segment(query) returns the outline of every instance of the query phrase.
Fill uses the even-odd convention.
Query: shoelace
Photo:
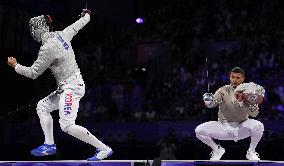
[[[39,146],[37,149],[39,149],[44,150],[48,148],[44,145]]]
[[[41,145],[38,149],[44,150],[51,149],[55,149],[57,147],[51,146]]]

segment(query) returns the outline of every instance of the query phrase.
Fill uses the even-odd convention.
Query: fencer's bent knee
[[[36,108],[38,116],[42,115],[43,114],[51,114],[48,112],[47,111],[43,105],[43,102],[40,101],[37,105],[37,108]]]
[[[36,111],[37,110],[38,113],[39,111],[40,110],[44,110],[43,103],[44,102],[40,101],[37,103]]]
[[[71,120],[66,120],[60,119],[59,121],[61,130],[67,133],[68,133],[68,130],[70,130],[70,126],[75,125],[75,121]]]
[[[195,129],[195,134],[198,135],[204,135],[205,133],[203,128],[199,125],[199,127],[198,125]]]
[[[41,99],[37,104],[37,105],[36,109],[39,114],[40,110],[42,112],[48,112],[46,107],[43,101]]]
[[[264,125],[260,122],[258,123],[254,126],[253,132],[262,133],[264,130]]]

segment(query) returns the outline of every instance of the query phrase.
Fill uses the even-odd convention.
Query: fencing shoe
[[[107,149],[105,150],[97,151],[97,152],[93,157],[86,159],[89,161],[99,161],[108,157],[111,155],[112,155],[113,152],[111,148],[107,146]]]
[[[211,157],[210,160],[220,160],[224,153],[225,153],[225,149],[219,145],[218,148],[218,149],[212,151],[210,154]]]
[[[256,161],[260,160],[259,154],[257,152],[248,150],[246,156],[247,159],[250,160],[258,160]]]
[[[42,145],[36,148],[31,151],[31,154],[35,156],[43,156],[52,155],[56,153],[56,145],[54,144],[51,145],[45,144]]]

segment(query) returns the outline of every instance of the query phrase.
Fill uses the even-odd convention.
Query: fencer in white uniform
[[[77,117],[80,99],[85,95],[85,85],[79,68],[76,62],[74,52],[71,45],[71,40],[90,20],[91,10],[84,9],[81,14],[81,18],[71,25],[67,27],[62,31],[52,31],[52,19],[47,15],[42,15],[37,17],[31,18],[29,24],[32,37],[37,41],[42,43],[37,58],[31,66],[27,67],[17,63],[16,59],[12,57],[8,57],[8,64],[13,67],[17,73],[30,78],[35,79],[43,73],[46,69],[50,69],[54,76],[58,86],[57,90],[52,93],[38,102],[36,109],[45,138],[44,144],[32,150],[31,154],[38,156],[52,155],[52,154],[56,153],[56,144],[54,143],[53,128],[53,120],[50,113],[55,110],[59,110],[59,121],[61,129],[65,132],[93,146],[97,149],[97,153],[92,157],[87,160],[100,160],[105,158],[112,154],[112,149],[103,143],[93,135],[85,128],[76,124],[75,121]]]
[[[256,117],[259,112],[259,107],[257,101],[253,100],[259,97],[263,97],[265,92],[264,88],[261,86],[251,82],[249,83],[243,83],[244,79],[245,79],[244,75],[245,73],[243,69],[239,67],[234,67],[230,72],[230,84],[222,87],[217,90],[214,95],[210,93],[204,93],[203,98],[205,104],[208,108],[212,108],[219,105],[218,117],[218,121],[210,121],[202,124],[196,127],[195,132],[197,138],[207,145],[212,148],[211,156],[210,160],[220,160],[224,153],[225,153],[225,149],[219,145],[215,143],[213,139],[222,140],[233,140],[236,142],[239,140],[249,137],[251,138],[251,142],[247,151],[246,158],[249,160],[260,160],[259,154],[255,150],[263,134],[264,130],[264,125],[260,121],[253,119],[248,118],[251,117]],[[252,95],[245,100],[238,101],[235,95],[237,91],[246,94]]]

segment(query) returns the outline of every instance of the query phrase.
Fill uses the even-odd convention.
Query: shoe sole
[[[247,160],[252,161],[259,161],[261,159],[250,159],[250,158],[246,156]]]
[[[36,152],[32,152],[30,153],[34,156],[47,156],[55,154],[57,152],[51,153],[46,153]]]

